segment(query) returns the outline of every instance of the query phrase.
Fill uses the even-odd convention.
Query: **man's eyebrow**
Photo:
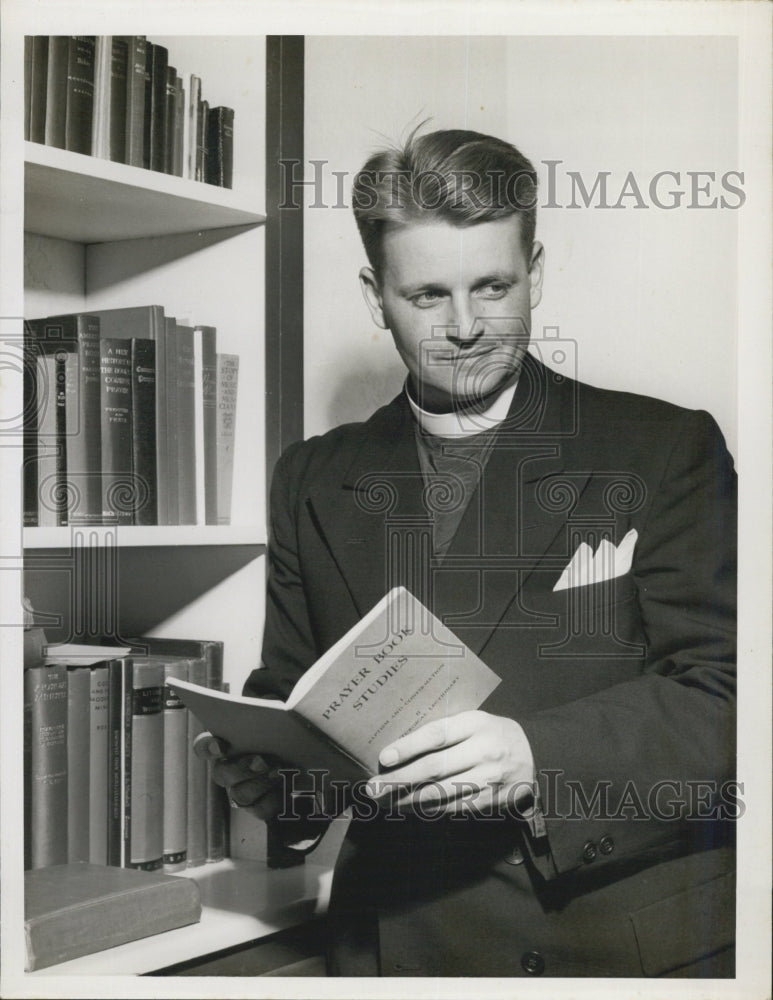
[[[398,290],[399,294],[406,297],[422,292],[439,292],[444,293],[449,290],[444,282],[428,281],[400,286]],[[513,283],[517,276],[514,272],[502,270],[490,273],[475,279],[470,285],[474,290],[492,283],[502,282]]]
[[[400,286],[398,290],[400,295],[405,296],[409,296],[421,292],[446,292],[447,288],[444,284],[434,281],[421,282]]]

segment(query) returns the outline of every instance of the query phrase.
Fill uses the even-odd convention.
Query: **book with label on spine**
[[[89,722],[90,734],[89,743],[90,751],[89,774],[89,862],[103,865],[107,863],[108,788],[108,700],[109,668],[105,663],[90,668],[90,707]]]
[[[30,92],[29,137],[32,142],[45,143],[47,87],[49,51],[49,36],[36,35],[31,38],[32,44],[30,74]]]
[[[65,148],[71,151],[89,155],[92,151],[92,133],[94,102],[95,36],[77,36],[70,40],[68,61],[65,132]]]
[[[172,872],[186,869],[187,864],[187,759],[189,751],[188,744],[188,711],[177,695],[165,685],[163,693],[164,739],[163,812],[163,866],[165,871]],[[166,659],[164,666],[164,679],[176,675],[187,679],[189,675],[189,661],[174,657]]]
[[[156,342],[156,479],[159,524],[175,523],[169,520],[169,489],[170,471],[168,457],[166,399],[167,377],[166,372],[165,323],[164,311],[161,306],[151,305],[101,310],[94,310],[91,314],[99,318],[102,338],[149,339]]]
[[[107,663],[108,677],[107,716],[108,771],[107,824],[107,864],[113,866],[121,866],[123,862],[123,818],[125,809],[123,753],[123,674],[122,659],[116,658]]]
[[[196,474],[197,524],[217,524],[218,471],[217,454],[217,334],[214,326],[198,325],[193,328],[196,392],[196,448],[195,452]]]
[[[216,524],[227,525],[231,524],[235,436],[235,427],[238,387],[239,359],[237,355],[218,353],[217,358],[216,385],[216,421],[217,493]]]
[[[128,525],[133,523],[135,487],[132,464],[132,393],[131,342],[118,338],[105,337],[100,340],[101,408],[102,500],[102,515],[104,524]]]
[[[464,711],[477,709],[501,682],[494,672],[403,587],[394,588],[301,677],[286,702],[230,695],[174,680],[168,681],[208,731],[228,742],[230,754],[267,754],[306,772],[314,768],[324,772],[323,778],[354,782],[380,772],[378,757],[381,748],[424,724]]]
[[[68,802],[67,757],[67,667],[63,664],[51,664],[24,670],[25,754],[29,765],[25,777],[25,791],[28,801],[24,807],[29,820],[24,834],[29,843],[28,858],[30,867],[35,868],[66,863],[68,854],[67,822]]]
[[[151,68],[150,87],[151,91],[150,108],[150,169],[161,172],[165,172],[167,121],[167,81],[168,51],[166,47],[152,43],[148,43],[151,55]]]
[[[91,672],[89,667],[69,666],[67,672],[67,758],[68,792],[67,823],[68,861],[88,861],[90,856],[90,775],[90,714]]]
[[[207,183],[230,189],[232,185],[233,173],[233,143],[234,109],[226,107],[219,106],[208,109],[207,120],[207,150],[205,179]]]
[[[131,346],[132,396],[132,455],[135,490],[135,501],[133,523],[140,525],[153,525],[158,523],[156,451],[156,384],[155,341],[133,338],[129,341]]]
[[[26,971],[30,972],[198,921],[201,915],[200,892],[194,880],[160,873],[121,869],[79,862],[74,864],[58,865],[25,874],[25,921]]]
[[[123,162],[138,167],[144,167],[145,139],[145,121],[146,93],[149,83],[147,71],[147,58],[148,44],[145,36],[121,36],[127,47],[127,68],[126,77],[124,150]]]

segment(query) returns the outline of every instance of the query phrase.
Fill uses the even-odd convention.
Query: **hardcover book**
[[[71,864],[56,865],[25,874],[25,912],[26,970],[30,972],[161,932],[197,922],[202,914],[198,887],[193,880],[152,872],[114,868],[79,862]]]
[[[216,524],[227,525],[231,523],[234,462],[235,432],[239,367],[239,357],[235,355],[218,353],[216,370],[215,447],[217,466],[216,482],[217,486]]]
[[[379,772],[378,754],[384,746],[430,721],[479,707],[500,682],[495,673],[403,587],[394,588],[303,675],[285,702],[237,696],[203,689],[175,678],[167,682],[208,730],[228,744],[230,754],[266,754],[306,771],[318,768],[336,780],[355,781]]]

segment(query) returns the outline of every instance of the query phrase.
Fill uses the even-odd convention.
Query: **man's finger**
[[[228,756],[229,743],[217,738],[210,732],[203,732],[197,735],[193,743],[193,750],[200,759],[215,761]]]
[[[276,787],[271,781],[265,778],[255,778],[248,780],[244,780],[231,785],[228,789],[229,801],[236,807],[255,806],[267,793],[276,793]]]
[[[475,712],[463,712],[422,726],[386,747],[380,752],[379,759],[382,766],[391,768],[414,758],[457,743],[471,736],[479,726],[481,713]]]

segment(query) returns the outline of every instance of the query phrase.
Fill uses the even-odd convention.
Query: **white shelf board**
[[[25,549],[69,549],[73,543],[73,532],[77,532],[79,538],[85,538],[99,545],[109,544],[125,547],[223,546],[260,545],[267,543],[265,529],[253,526],[182,525],[178,526],[139,526],[107,527],[101,526],[24,528],[23,543]]]
[[[144,974],[254,940],[303,923],[324,911],[332,872],[330,866],[309,863],[286,869],[269,869],[263,861],[228,860],[188,870],[183,876],[195,879],[201,889],[202,913],[201,922],[134,941],[32,973],[36,978],[48,975],[109,975]]]
[[[176,234],[264,223],[265,217],[260,208],[231,190],[31,142],[25,142],[25,230],[32,233],[87,244]]]

